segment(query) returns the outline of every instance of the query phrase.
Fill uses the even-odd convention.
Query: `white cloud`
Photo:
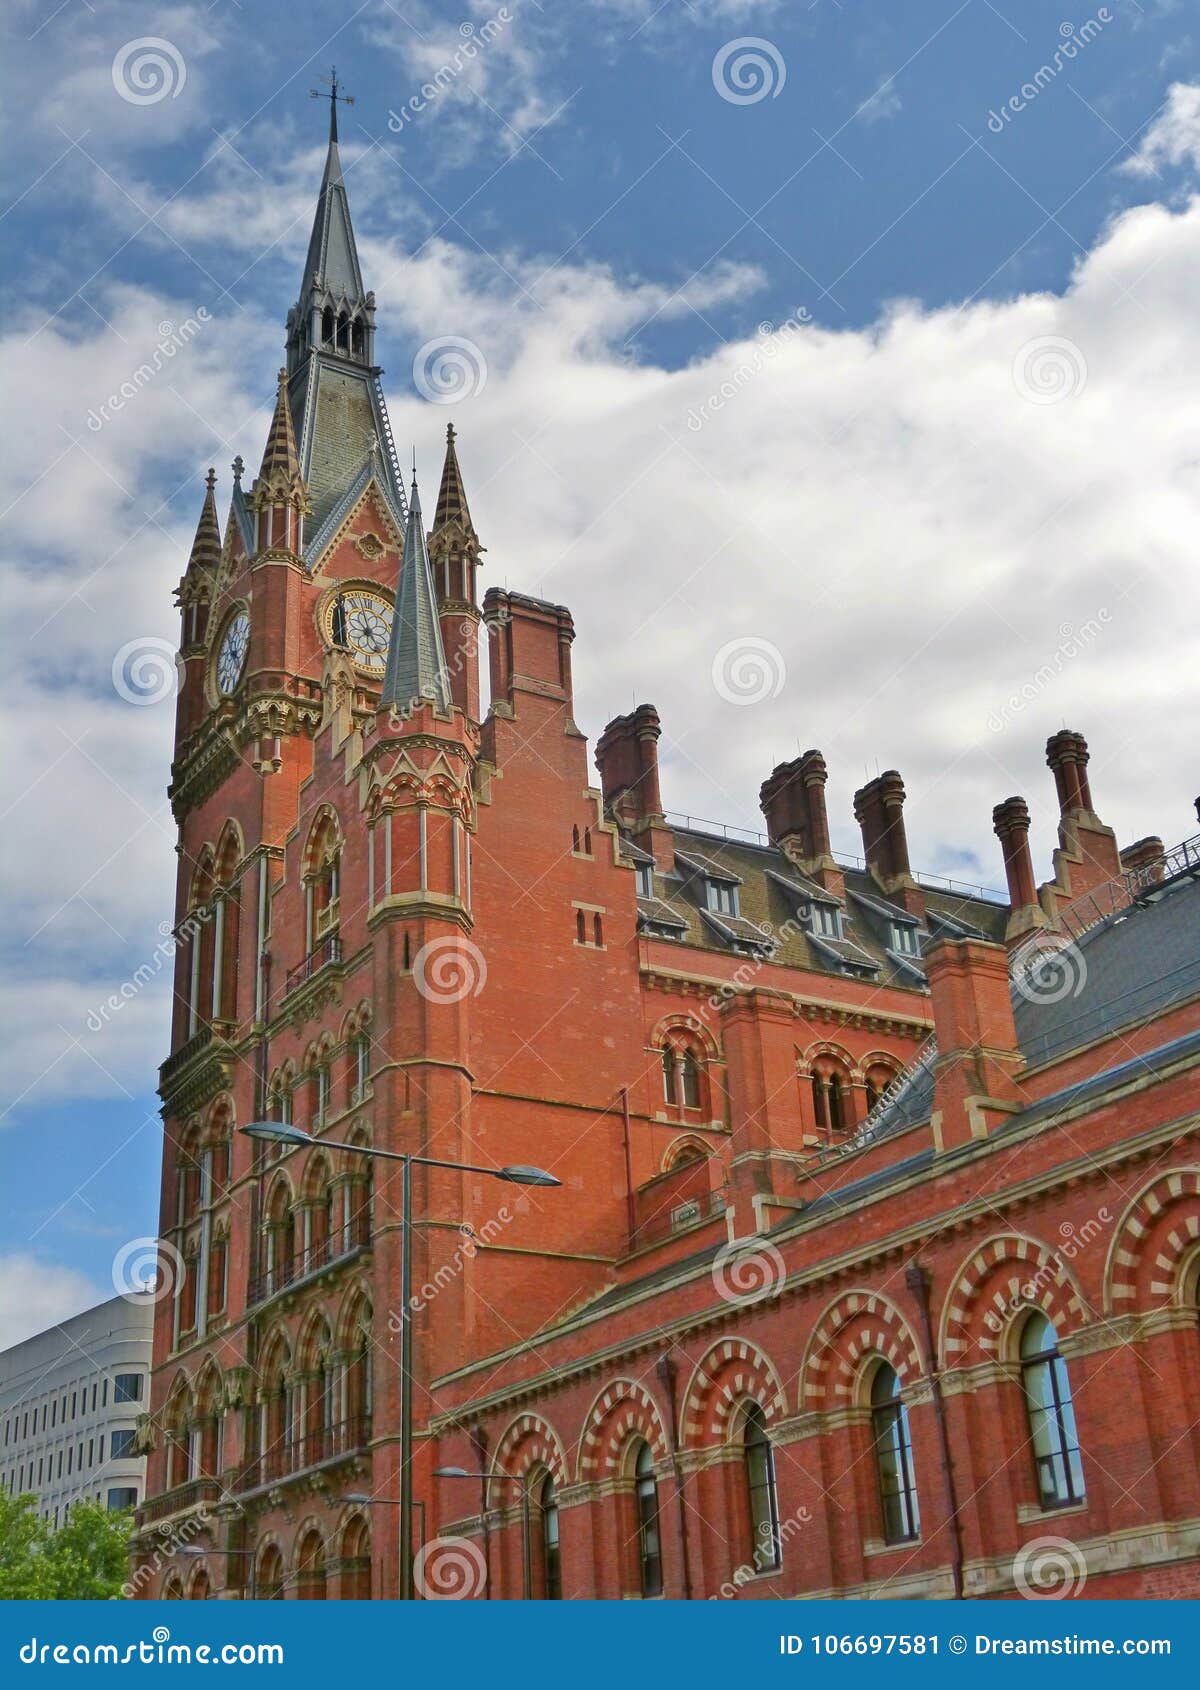
[[[0,1254],[0,1350],[10,1347],[112,1296],[112,1289],[98,1291],[84,1275],[61,1266],[45,1263],[26,1253]]]
[[[1120,167],[1128,173],[1144,175],[1157,174],[1161,165],[1189,165],[1194,169],[1200,169],[1200,85],[1177,83],[1171,86],[1164,108],[1144,134],[1137,151]]]

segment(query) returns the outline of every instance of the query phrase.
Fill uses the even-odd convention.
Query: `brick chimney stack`
[[[1041,903],[1054,925],[1072,905],[1083,904],[1091,910],[1125,897],[1124,883],[1115,834],[1096,815],[1087,770],[1090,754],[1083,734],[1064,728],[1047,740],[1046,761],[1054,775],[1060,810],[1059,847],[1054,854],[1054,880],[1041,889]]]
[[[937,1044],[931,1124],[936,1149],[941,1152],[986,1136],[1000,1121],[1020,1107],[1022,1101],[1017,1079],[1025,1063],[1018,1046],[1012,1006],[1007,951],[1002,945],[968,939],[943,939],[927,950],[925,958]]]
[[[662,733],[659,715],[652,704],[642,704],[629,714],[614,718],[605,728],[595,746],[595,762],[600,775],[604,805],[622,828],[632,834],[637,844],[654,856],[659,872],[668,873],[674,868],[673,840],[663,812],[658,761],[658,741]]]
[[[844,896],[844,874],[832,855],[825,796],[827,768],[820,750],[810,749],[797,759],[777,765],[760,789],[760,805],[766,821],[769,843],[780,848],[801,871],[839,898]]]
[[[1138,884],[1144,886],[1158,884],[1163,880],[1165,872],[1165,854],[1162,839],[1156,836],[1148,836],[1121,850],[1120,855],[1121,866],[1127,875],[1135,876]]]
[[[993,809],[993,828],[1001,843],[1010,901],[1010,910],[1006,930],[1006,940],[1010,944],[1021,939],[1033,929],[1046,927],[1047,923],[1039,901],[1029,842],[1030,814],[1026,801],[1021,796],[1012,796]]]
[[[884,892],[895,898],[909,913],[919,917],[924,916],[924,898],[911,872],[903,814],[905,791],[899,771],[889,769],[855,793],[854,810],[862,832],[864,854],[869,870]]]

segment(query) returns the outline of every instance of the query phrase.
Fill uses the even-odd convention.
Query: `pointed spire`
[[[406,713],[420,700],[428,700],[444,711],[450,710],[450,691],[416,478],[414,474],[401,570],[380,707]]]
[[[432,533],[436,532],[450,522],[457,522],[466,536],[474,533],[455,446],[456,432],[452,423],[447,425],[445,458]]]
[[[206,480],[206,493],[189,558],[188,571],[208,569],[216,569],[220,562],[222,545],[215,496],[216,477],[214,469],[210,468]]]
[[[259,474],[259,482],[266,482],[281,475],[289,481],[299,476],[300,468],[287,390],[287,372],[282,368],[278,374],[276,403]]]
[[[357,354],[351,346],[340,348],[312,329],[324,306],[358,308],[364,312],[364,328],[370,330],[374,299],[364,289],[339,153],[336,110],[338,102],[353,103],[339,92],[335,72],[330,84],[330,130],[327,154],[293,325],[297,329],[304,323],[310,331],[308,347],[342,352],[371,361],[369,343]]]

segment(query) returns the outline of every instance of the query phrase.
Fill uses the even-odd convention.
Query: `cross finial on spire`
[[[206,486],[210,492],[215,489],[216,483],[216,479],[215,469],[210,466],[206,479]]]
[[[319,78],[328,87],[328,92],[315,88],[310,90],[310,98],[327,98],[330,103],[330,144],[336,144],[338,139],[336,105],[340,102],[349,105],[355,104],[354,97],[340,92],[340,85],[337,77],[336,66],[331,66],[331,76]]]
[[[233,473],[235,485],[240,485],[244,469],[244,461],[239,453],[233,461],[231,468]]]

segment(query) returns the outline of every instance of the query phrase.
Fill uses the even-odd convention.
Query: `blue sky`
[[[344,160],[395,430],[431,479],[447,417],[454,416],[491,580],[565,599],[576,613],[579,722],[593,737],[610,715],[647,696],[662,710],[668,804],[753,826],[758,785],[778,758],[815,743],[827,753],[836,843],[856,849],[849,794],[875,768],[899,765],[908,783],[914,857],[926,868],[995,886],[1000,874],[989,810],[1010,792],[1029,792],[1041,871],[1048,873],[1054,821],[1040,745],[1065,720],[1089,733],[1100,812],[1127,838],[1193,831],[1195,664],[1178,634],[1195,606],[1200,273],[1200,51],[1190,10],[1169,0],[1121,0],[1054,13],[1030,0],[784,5],[692,0],[482,4],[145,4],[42,0],[9,8],[5,99],[7,317],[0,354],[10,413],[4,480],[10,691],[5,1107],[0,1123],[0,1341],[110,1291],[113,1254],[157,1225],[155,1070],[166,1051],[166,982],[156,980],[97,1031],[93,1009],[152,955],[171,902],[170,700],[133,705],[113,680],[125,646],[174,640],[173,591],[213,462],[224,510],[234,452],[256,464],[320,175],[327,111],[308,95],[334,61],[356,102],[340,114]],[[419,349],[448,336],[469,344],[472,385],[451,408],[422,396]],[[104,415],[105,398],[184,324],[187,342],[119,414]],[[757,693],[722,671],[732,639],[767,666]]]

